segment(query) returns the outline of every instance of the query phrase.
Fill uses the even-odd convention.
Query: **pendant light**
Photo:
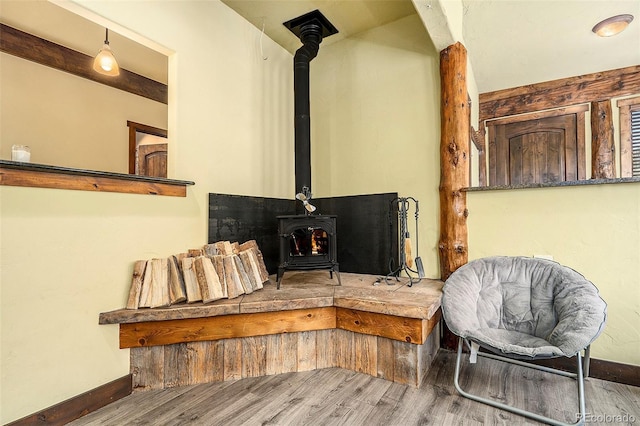
[[[109,45],[108,36],[108,29],[107,27],[104,44],[102,48],[97,55],[94,60],[93,69],[99,73],[110,76],[116,76],[120,74],[119,67],[115,58],[112,53]]]

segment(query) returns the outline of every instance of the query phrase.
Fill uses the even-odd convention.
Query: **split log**
[[[262,280],[259,269],[258,264],[257,256],[254,249],[253,248],[246,250],[239,253],[240,257],[251,282],[252,286],[254,290],[258,290],[263,288]]]
[[[151,293],[152,294],[150,308],[169,306],[170,302],[169,291],[169,266],[168,259],[151,259],[151,271],[146,270],[148,274],[150,271],[152,275]]]
[[[225,298],[228,297],[228,291],[225,279],[223,255],[214,255],[211,259],[212,261],[222,287],[223,293]]]
[[[245,293],[245,289],[242,283],[236,267],[234,259],[234,255],[223,256],[224,269],[225,281],[227,288],[228,296],[229,300],[235,298]]]
[[[197,280],[200,287],[203,302],[208,303],[223,298],[223,290],[217,274],[211,261],[208,257],[201,256],[194,259]]]
[[[256,278],[251,263],[249,254],[246,251],[238,253],[238,256],[241,261],[250,283],[253,290],[257,290]]]
[[[205,255],[204,249],[189,249],[188,252],[189,257],[197,257]]]
[[[240,250],[239,248],[240,246],[238,242],[234,242],[232,243],[231,244],[231,249],[233,254],[238,254]]]
[[[188,253],[180,253],[173,256],[174,257],[175,257],[177,261],[181,271],[182,271],[182,260],[187,257],[189,257]]]
[[[128,300],[126,305],[126,309],[137,309],[139,305],[141,291],[145,268],[147,262],[143,260],[137,260],[134,264],[132,280]]]
[[[202,301],[202,296],[200,288],[197,279],[194,263],[195,258],[189,257],[184,257],[182,261],[183,278],[185,282],[185,287],[187,299],[187,303],[192,303]]]
[[[207,244],[203,246],[203,248],[204,254],[209,257],[212,257],[219,254],[218,250],[215,245],[216,244]]]
[[[591,122],[592,144],[592,179],[610,179],[615,178],[615,153],[614,136],[611,100],[609,100],[591,102]]]
[[[241,244],[236,242],[222,241],[205,245],[200,249],[189,249],[187,253],[180,253],[164,259],[139,260],[135,262],[133,276],[126,307],[128,309],[163,307],[183,302],[192,303],[200,301],[206,303],[223,298],[235,298],[243,294],[249,294],[256,290],[263,288],[263,283],[270,279],[261,253],[255,240],[251,240]]]
[[[239,249],[240,251],[244,251],[252,248],[259,249],[258,246],[257,242],[254,240],[249,240],[245,242],[241,244],[240,243]]]
[[[256,259],[258,264],[259,272],[260,270],[261,282],[264,283],[269,280],[269,274],[267,270],[265,265],[263,256],[255,240],[250,240],[240,245],[239,249],[241,252],[253,248],[255,251]]]
[[[253,286],[241,260],[238,255],[234,255],[233,257],[238,275],[239,275],[240,280],[246,294],[251,294],[253,291]]]
[[[223,241],[219,241],[214,243],[213,244],[217,251],[219,255],[228,255],[226,252],[224,243]]]
[[[151,306],[152,290],[152,281],[153,279],[151,271],[152,269],[152,260],[146,260],[145,273],[143,278],[140,296],[138,307],[143,308],[148,308]]]
[[[170,304],[180,303],[186,300],[186,295],[185,284],[183,276],[180,265],[176,257],[172,256],[168,258],[169,264],[169,292]]]
[[[233,247],[230,241],[220,241],[215,243],[214,244],[214,245],[217,249],[219,254],[224,255],[230,255],[234,254]]]

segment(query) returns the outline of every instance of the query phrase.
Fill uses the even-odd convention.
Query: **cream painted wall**
[[[311,63],[312,189],[316,197],[396,192],[403,196],[413,196],[420,201],[420,252],[428,277],[440,277],[436,249],[438,239],[439,131],[440,90],[439,85],[439,57],[417,15],[413,15],[328,46],[321,46],[318,56]]]
[[[186,198],[11,187],[0,187],[1,259],[1,379],[2,395],[1,406],[2,424],[42,409],[127,374],[129,350],[118,350],[118,326],[98,326],[98,313],[124,307],[131,277],[132,260],[160,257],[201,245],[205,237],[199,231],[200,223],[206,216],[196,201],[193,189]]]
[[[0,158],[11,160],[11,145],[18,144],[31,146],[31,163],[49,164],[68,167],[124,173],[128,173],[128,133],[127,120],[167,129],[167,105],[7,54],[0,53],[0,123]]]
[[[552,255],[556,261],[574,268],[595,284],[608,305],[608,320],[605,330],[592,346],[592,357],[640,366],[640,329],[637,325],[640,315],[640,183],[628,183],[591,186],[472,192],[468,193],[469,259],[498,255],[515,255],[532,256],[536,254]]]
[[[0,312],[1,326],[0,375],[1,385],[0,420],[2,424],[32,413],[129,373],[128,350],[118,350],[117,325],[98,325],[98,313],[124,307],[134,260],[169,255],[207,243],[208,192],[283,197],[293,193],[293,88],[291,55],[265,37],[262,42],[270,59],[262,60],[259,44],[261,32],[218,1],[144,2],[132,1],[90,1],[85,4],[112,24],[175,52],[169,59],[169,106],[168,121],[171,176],[196,182],[185,198],[12,187],[0,187]]]

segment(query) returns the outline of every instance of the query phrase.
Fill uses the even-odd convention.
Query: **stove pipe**
[[[336,28],[326,19],[318,9],[314,11],[293,19],[283,24],[297,36],[298,36],[303,44],[296,52],[294,56],[294,91],[295,131],[295,186],[296,192],[301,192],[305,186],[311,193],[311,163],[310,130],[310,108],[309,77],[310,63],[316,56],[323,38],[338,32]]]

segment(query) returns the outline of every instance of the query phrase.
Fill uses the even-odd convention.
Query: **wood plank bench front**
[[[155,389],[333,367],[345,368],[396,382],[418,386],[426,375],[439,347],[439,328],[442,281],[426,279],[408,288],[406,279],[373,285],[378,276],[342,273],[342,286],[337,286],[326,271],[288,272],[278,291],[275,284],[267,283],[262,290],[233,299],[225,299],[207,304],[183,304],[165,308],[128,310],[123,309],[100,314],[100,324],[120,324],[120,348],[130,348],[130,364],[134,389]]]

